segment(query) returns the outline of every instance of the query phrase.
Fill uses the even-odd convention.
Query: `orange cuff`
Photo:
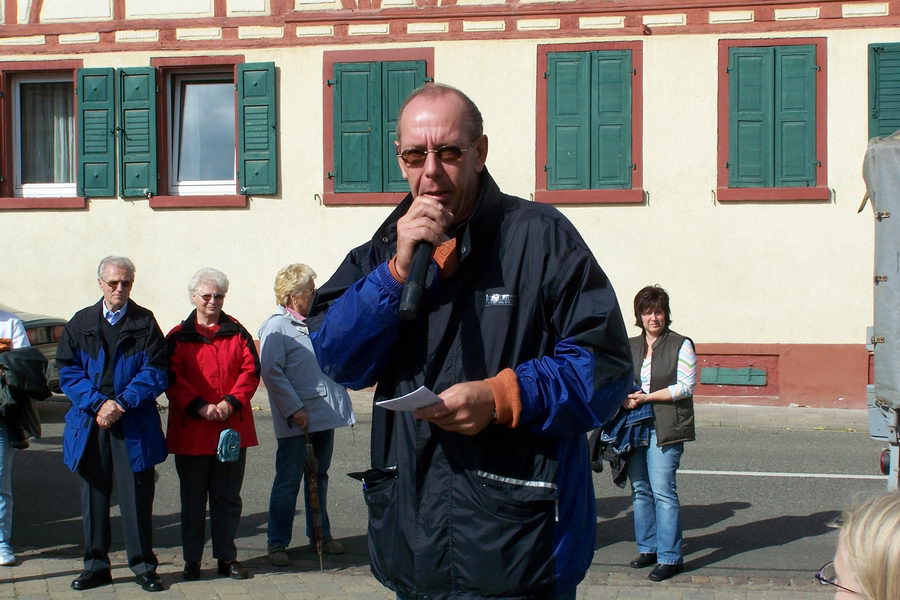
[[[512,428],[518,427],[522,407],[517,377],[512,369],[506,368],[494,377],[484,379],[489,385],[493,394],[496,412],[496,422]]]
[[[398,283],[405,284],[406,280],[400,277],[396,269],[396,263],[397,255],[393,255],[395,256],[388,261],[388,268],[391,275]]]

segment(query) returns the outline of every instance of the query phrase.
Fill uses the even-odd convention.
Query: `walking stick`
[[[318,486],[318,470],[319,464],[314,452],[309,431],[304,432],[305,437],[306,455],[304,462],[304,470],[307,481],[307,486],[309,493],[309,505],[306,509],[311,511],[311,520],[313,531],[315,538],[314,544],[319,558],[320,566],[320,572],[323,571],[323,553],[324,537],[320,511],[320,502]]]

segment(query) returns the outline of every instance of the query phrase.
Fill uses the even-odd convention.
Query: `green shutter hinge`
[[[248,195],[247,188],[243,186],[241,186],[239,190],[239,193],[242,195]]]
[[[818,65],[813,65],[813,69],[818,72],[819,71],[821,71],[821,67]]]
[[[545,164],[543,168],[543,169],[545,172],[549,172],[550,170],[550,166],[546,164]]]
[[[636,69],[632,69],[631,72],[632,76],[636,76],[637,74],[637,73]]]
[[[332,86],[336,85],[337,81],[334,79],[329,79],[325,81],[328,86]]]
[[[731,65],[727,66],[725,70],[727,72],[725,73],[730,73],[732,71],[732,67],[730,66]]]
[[[332,179],[336,178],[337,174],[338,173],[334,171],[330,171],[326,173],[327,178]]]
[[[873,52],[878,53],[880,53],[884,51],[884,47],[876,46],[872,48]]]
[[[730,160],[725,163],[725,168],[728,169],[730,168],[731,164]]]
[[[817,160],[815,160],[811,162],[811,165],[817,167],[821,167],[821,161]]]
[[[635,171],[636,169],[636,164],[634,163],[629,163],[629,165],[628,165],[630,170]]]
[[[545,79],[549,79],[550,75],[549,72],[544,72],[543,76]]]
[[[434,78],[432,77],[425,77],[423,80],[424,83],[432,83],[434,82]]]

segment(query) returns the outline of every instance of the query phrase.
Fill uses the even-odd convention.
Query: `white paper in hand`
[[[398,411],[412,411],[422,407],[431,405],[441,400],[438,396],[427,388],[423,386],[410,393],[400,397],[376,402],[377,406],[391,410]]]

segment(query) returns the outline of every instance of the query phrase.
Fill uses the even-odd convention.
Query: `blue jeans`
[[[306,456],[306,435],[277,439],[276,472],[270,496],[268,530],[268,549],[285,548],[289,546],[292,536],[293,523],[300,483],[304,476],[304,463]],[[318,476],[319,514],[323,537],[330,537],[330,524],[326,508],[327,504],[328,472],[332,458],[334,443],[334,429],[310,433],[313,450],[318,461]],[[314,535],[310,507],[308,481],[304,480],[304,495],[306,511],[306,536],[313,541]]]
[[[6,423],[0,420],[0,550],[12,551],[11,544],[11,536],[13,512],[12,473],[13,458],[16,450],[11,447]]]
[[[631,482],[635,533],[639,553],[656,553],[658,564],[676,564],[683,562],[682,547],[682,531],[680,521],[680,506],[677,494],[676,474],[683,451],[683,443],[673,444],[658,448],[655,428],[651,431],[649,446],[636,448],[627,463],[628,478]]]

